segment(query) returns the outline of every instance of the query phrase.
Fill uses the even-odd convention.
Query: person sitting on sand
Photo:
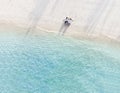
[[[71,18],[67,17],[63,20],[64,22],[61,27],[59,31],[59,35],[62,34],[60,35],[64,35],[64,34],[68,28],[71,24],[73,20]]]

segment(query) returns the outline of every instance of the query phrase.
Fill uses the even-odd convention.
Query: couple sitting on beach
[[[70,18],[66,17],[64,20],[64,24],[68,26],[70,26],[73,20]]]
[[[67,17],[63,20],[64,22],[61,27],[59,31],[59,35],[64,35],[64,34],[69,26],[70,26],[73,20],[71,18]]]

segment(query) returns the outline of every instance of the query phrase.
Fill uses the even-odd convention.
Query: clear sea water
[[[71,39],[73,38],[59,36],[46,33],[39,35],[32,35],[25,38],[20,34],[20,35],[9,32],[10,33],[4,33],[0,38],[0,93],[120,93],[120,50],[113,47],[112,47],[83,40]]]

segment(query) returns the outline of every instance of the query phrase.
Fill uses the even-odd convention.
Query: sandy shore
[[[101,34],[97,34],[96,32],[96,34],[92,34],[80,31],[81,32],[77,31],[69,31],[69,28],[68,30],[65,34],[64,36],[67,37],[71,37],[76,39],[85,40],[89,40],[94,42],[98,42],[106,44],[110,44],[112,46],[120,47],[120,41],[116,39],[111,38],[107,36]],[[18,25],[14,23],[0,23],[0,33],[3,33],[7,31],[8,32],[12,31],[13,32],[17,33],[17,35],[25,35],[25,34],[28,30],[29,26],[25,25],[25,26],[22,25]],[[45,33],[56,34],[57,36],[59,29],[54,30],[52,29],[48,29],[41,25],[42,26],[38,26],[33,33],[35,35],[39,36],[39,35],[44,33],[45,31]],[[50,28],[49,25],[48,28]],[[79,30],[78,28],[77,30]]]

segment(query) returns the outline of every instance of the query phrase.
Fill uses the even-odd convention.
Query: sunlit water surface
[[[48,33],[44,33],[40,35],[33,35],[27,36],[25,39],[24,35],[23,35],[10,32],[8,33],[4,33],[0,38],[0,93],[119,93],[120,91],[120,51],[115,48],[104,45],[99,44],[90,42],[88,41],[78,40],[70,38],[54,35]]]

